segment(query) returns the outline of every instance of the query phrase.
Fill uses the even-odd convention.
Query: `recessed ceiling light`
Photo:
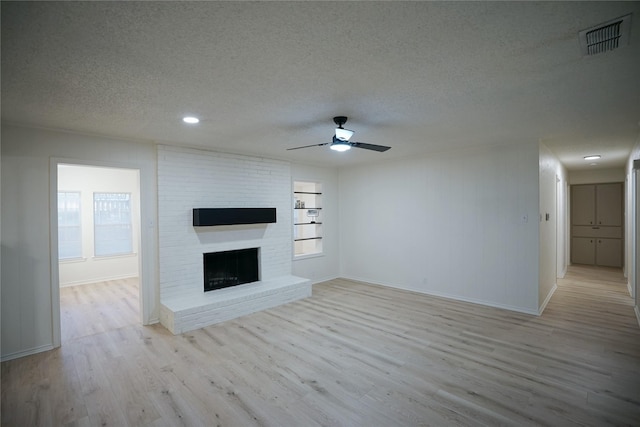
[[[601,158],[601,155],[589,155],[584,157],[584,160],[596,160]]]
[[[187,116],[183,118],[183,120],[184,122],[190,124],[195,124],[199,123],[199,119],[195,117],[191,116]]]

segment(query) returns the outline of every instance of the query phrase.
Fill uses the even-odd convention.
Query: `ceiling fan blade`
[[[384,152],[390,149],[391,147],[379,145],[363,143],[359,142],[354,142],[349,144],[353,147],[354,147],[366,149],[375,151],[380,152]]]
[[[296,147],[292,148],[288,148],[287,151],[291,150],[295,150],[303,148],[307,148],[311,147],[322,146],[328,145],[330,143],[322,143],[320,144],[315,144],[304,146]]]

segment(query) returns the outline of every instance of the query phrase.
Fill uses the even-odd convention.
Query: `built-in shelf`
[[[301,181],[294,181],[293,186],[293,194],[295,202],[293,208],[293,229],[294,257],[301,257],[312,255],[322,254],[323,250],[322,243],[322,218],[321,207],[317,207],[323,205],[322,194],[322,186],[319,182]]]

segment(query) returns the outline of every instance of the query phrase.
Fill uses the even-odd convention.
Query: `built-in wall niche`
[[[294,257],[301,257],[318,254],[322,254],[322,228],[323,224],[322,205],[322,188],[321,184],[317,182],[301,181],[294,181],[293,186],[293,215]]]

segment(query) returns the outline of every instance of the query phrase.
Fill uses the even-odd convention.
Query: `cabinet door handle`
[[[600,227],[598,226],[593,226],[592,229],[600,229]]]

